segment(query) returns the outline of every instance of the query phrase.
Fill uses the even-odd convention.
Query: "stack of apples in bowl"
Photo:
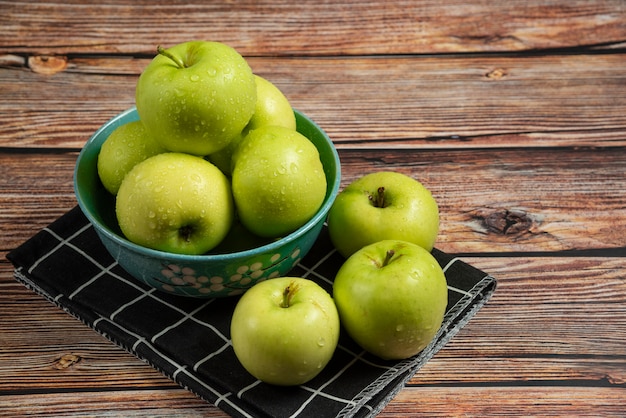
[[[345,332],[368,352],[385,360],[405,359],[417,354],[438,334],[447,304],[446,276],[431,253],[439,228],[438,206],[430,192],[419,181],[399,172],[374,172],[355,180],[340,193],[341,171],[338,153],[328,135],[307,116],[293,109],[283,93],[269,81],[253,73],[245,59],[234,49],[220,42],[188,41],[159,52],[138,78],[135,98],[136,106],[112,118],[93,134],[77,157],[73,183],[79,205],[108,251],[129,274],[150,286],[177,295],[204,298],[239,296],[231,320],[232,347],[243,368],[262,381],[283,386],[303,384],[318,375],[330,360],[338,344],[340,332]],[[317,239],[325,222],[333,245],[345,259],[332,284],[332,296],[313,280],[287,275],[306,254]]]
[[[339,158],[331,140],[323,130],[308,117],[292,108],[288,100],[274,84],[253,73],[246,60],[234,49],[222,43],[191,40],[160,51],[140,75],[136,85],[135,106],[114,117],[95,132],[82,149],[75,166],[74,186],[79,206],[92,224],[104,245],[122,267],[137,279],[162,291],[193,297],[222,297],[240,294],[258,281],[284,275],[308,252],[319,234],[339,187],[341,176]]]

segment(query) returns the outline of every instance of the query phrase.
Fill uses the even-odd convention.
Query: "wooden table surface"
[[[14,280],[13,267],[3,256],[76,205],[72,182],[74,163],[83,144],[103,122],[133,105],[136,78],[154,55],[157,43],[167,46],[195,38],[229,43],[247,58],[254,71],[277,84],[297,109],[311,116],[333,138],[342,160],[343,186],[368,171],[395,170],[412,175],[430,188],[441,206],[441,230],[436,246],[497,277],[500,285],[490,302],[423,368],[391,402],[379,416],[624,416],[626,412],[626,2],[622,0],[436,1],[313,1],[297,3],[285,0],[227,2],[102,0],[96,5],[86,1],[73,0],[61,2],[0,1],[0,377],[0,415],[223,416],[223,412],[180,387]]]

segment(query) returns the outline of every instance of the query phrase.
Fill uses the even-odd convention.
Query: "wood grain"
[[[626,74],[621,70],[626,54],[586,55],[582,54],[516,57],[482,56],[429,57],[407,56],[344,59],[328,58],[250,58],[249,62],[256,73],[269,79],[282,89],[294,107],[312,117],[329,135],[338,147],[405,148],[486,148],[578,146],[624,146],[626,140]],[[36,73],[23,66],[0,72],[0,84],[6,101],[0,104],[0,146],[23,147],[65,147],[80,148],[99,126],[118,113],[134,105],[134,95],[137,78],[149,59],[108,58],[102,59],[71,59],[66,70],[51,76]],[[36,97],[24,94],[23,84],[38,86],[33,91]]]
[[[473,258],[464,259],[479,268],[487,269],[499,279],[498,289],[491,300],[466,327],[441,350],[409,383],[416,385],[447,384],[459,381],[477,383],[507,382],[511,384],[529,382],[553,382],[575,380],[589,384],[623,386],[626,382],[626,359],[623,355],[623,342],[626,337],[626,313],[622,308],[626,302],[626,285],[621,276],[622,259],[577,257],[574,270],[568,257],[541,257],[524,260],[519,257],[504,265],[501,258]],[[0,305],[0,325],[5,343],[3,354],[18,357],[22,351],[30,351],[29,361],[11,365],[11,369],[0,369],[0,390],[26,391],[42,384],[55,388],[108,387],[124,386],[137,380],[136,386],[169,386],[170,382],[141,362],[51,304],[7,278],[0,285],[13,302]],[[9,266],[5,263],[1,268],[9,276]],[[32,349],[33,340],[39,342],[37,350]],[[17,310],[21,312],[21,316],[10,315]],[[42,329],[40,323],[49,324]]]
[[[531,148],[527,149],[467,150],[375,150],[341,149],[340,157],[344,171],[342,182],[344,186],[366,172],[393,170],[413,176],[432,191],[440,207],[441,225],[437,246],[448,252],[458,253],[536,251],[565,251],[579,248],[596,249],[626,248],[626,224],[614,221],[626,218],[626,176],[626,152],[624,148],[574,149]],[[63,153],[36,153],[20,154],[19,158],[11,154],[0,154],[0,196],[7,206],[0,221],[4,233],[0,238],[0,250],[13,248],[76,204],[72,183],[76,152]]]
[[[535,417],[565,417],[569,416],[584,417],[622,417],[626,403],[623,389],[605,389],[601,388],[544,386],[519,388],[504,385],[492,387],[462,388],[453,387],[439,388],[408,388],[401,392],[379,416],[380,418],[404,416],[419,417],[493,417],[512,416]]]
[[[499,279],[494,297],[406,386],[379,415],[383,417],[538,416],[622,417],[626,408],[626,283],[624,276],[626,241],[626,6],[624,0],[491,2],[468,0],[301,2],[274,0],[228,2],[107,0],[93,4],[82,1],[0,1],[0,352],[0,416],[224,416],[223,412],[201,400],[14,280],[12,267],[4,255],[76,205],[72,184],[74,162],[82,145],[103,122],[133,105],[136,79],[154,55],[156,46],[203,38],[229,43],[244,55],[256,73],[275,83],[296,107],[314,119],[332,138],[341,154],[343,186],[368,171],[393,170],[413,175],[432,190],[440,206],[442,224],[437,246]]]
[[[623,355],[623,342],[626,337],[626,314],[622,308],[626,300],[626,285],[621,274],[622,260],[610,258],[579,258],[574,269],[568,257],[516,258],[503,265],[502,258],[465,258],[464,260],[480,268],[489,270],[500,279],[498,289],[489,304],[409,382],[409,388],[401,392],[398,402],[424,392],[470,384],[481,390],[508,387],[522,395],[522,389],[530,385],[546,388],[559,382],[578,382],[579,387],[622,389],[626,383],[626,359]],[[12,302],[0,305],[0,327],[4,344],[0,351],[1,355],[18,358],[23,351],[29,351],[28,362],[21,362],[8,368],[0,368],[0,391],[16,398],[44,385],[53,392],[66,393],[91,388],[100,388],[107,391],[132,385],[139,398],[154,387],[162,391],[172,390],[176,386],[148,366],[15,282],[1,280],[0,287]],[[514,397],[509,406],[521,414],[526,404]],[[174,413],[178,405],[164,402]],[[33,340],[37,341],[39,349],[33,350]],[[22,316],[10,315],[17,310],[21,311]],[[49,325],[42,329],[40,321]]]
[[[286,0],[236,2],[236,7],[228,3],[170,1],[166,3],[109,1],[90,4],[75,0],[60,2],[2,2],[3,13],[0,22],[0,49],[13,54],[28,52],[57,55],[95,53],[120,54],[151,53],[157,44],[166,43],[172,44],[198,38],[220,41],[230,44],[248,55],[356,55],[512,51],[577,47],[608,46],[626,41],[626,32],[624,3],[620,0],[557,2],[533,1],[493,3],[475,0],[469,1],[452,0],[445,2],[430,0],[417,2],[401,1],[391,4],[374,1],[354,1],[342,2],[312,1],[295,4]]]

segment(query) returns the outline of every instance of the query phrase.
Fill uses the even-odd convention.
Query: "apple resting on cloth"
[[[431,253],[416,244],[397,240],[383,240],[360,249],[346,260],[336,275],[333,287],[333,295],[342,324],[352,339],[367,351],[385,360],[398,360],[408,358],[422,351],[432,340],[441,326],[448,302],[447,282],[441,267]]]
[[[203,254],[218,245],[228,233],[234,218],[234,205],[229,181],[217,167],[200,157],[182,153],[163,153],[149,158],[138,164],[129,172],[122,182],[116,198],[116,213],[119,225],[125,236],[134,243],[157,250],[183,254]]]
[[[161,145],[170,151],[205,156],[224,148],[246,126],[254,112],[256,101],[256,87],[254,75],[246,60],[234,49],[222,43],[205,41],[188,41],[166,49],[158,48],[159,53],[142,72],[137,83],[135,95],[137,110],[149,133],[153,135]]]
[[[98,156],[97,167],[99,177],[105,188],[114,196],[117,192],[125,175],[138,163],[154,155],[166,152],[164,148],[149,135],[141,121],[133,121],[118,127],[113,131],[102,145],[101,149]]]
[[[238,134],[226,147],[210,155],[208,159],[212,162],[226,174],[230,176],[232,169],[232,156],[236,148],[241,141],[247,134],[251,130],[270,125],[281,126],[291,129],[296,130],[296,121],[294,112],[288,100],[284,95],[279,88],[269,81],[255,74],[257,94],[257,99],[254,113],[250,120],[239,136]]]
[[[369,244],[386,239],[395,239],[416,243],[431,252],[439,231],[439,215],[438,206],[430,191],[415,179],[399,172],[382,171],[368,174],[352,182],[338,195],[329,212],[328,221],[329,234],[335,247],[346,258],[361,248]]]
[[[238,302],[233,313],[231,325],[231,336],[234,352],[244,368],[256,378],[267,383],[282,386],[290,386],[302,384],[312,379],[319,374],[331,359],[338,343],[339,333],[339,319],[336,307],[330,295],[316,283],[308,279],[296,277],[280,277],[257,283],[244,294]]]
[[[233,157],[232,188],[238,215],[242,224],[253,233],[262,237],[278,237],[291,232],[303,225],[313,217],[322,204],[325,197],[327,184],[318,150],[308,138],[294,130],[279,126],[264,126],[249,133],[238,146]]]

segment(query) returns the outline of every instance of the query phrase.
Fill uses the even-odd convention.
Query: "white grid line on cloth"
[[[111,274],[111,269],[119,264],[115,261],[105,268],[100,268],[99,264],[98,266],[100,270],[99,273],[84,283],[76,289],[69,296],[68,294],[68,299],[72,300],[78,293],[101,277],[106,274]]]
[[[357,353],[351,350],[340,344],[337,347],[353,357],[360,359],[360,361],[372,367],[386,370],[394,372],[398,372],[398,369],[394,367],[375,363],[362,357],[368,353],[364,350],[357,354]]]
[[[232,394],[232,392],[228,392],[224,394],[219,396],[215,401],[213,404],[215,405],[213,406],[219,407],[219,404],[223,401],[228,401],[226,402],[231,403],[228,399]]]
[[[444,273],[456,262],[460,260],[458,257],[454,257],[456,258],[451,259],[442,269]]]
[[[451,286],[447,286],[448,289],[457,293],[463,294],[463,295],[467,296],[472,297],[472,294],[468,292],[458,288]]]
[[[183,365],[183,366],[176,369],[172,374],[172,379],[176,380],[177,377],[180,372],[188,370],[187,369],[187,365]]]
[[[332,286],[333,281],[318,273],[316,270],[320,265],[324,264],[329,257],[337,251],[333,248],[324,256],[319,259],[313,266],[309,268],[302,264],[303,263],[298,263],[298,266],[306,272],[301,277],[306,278],[311,274],[327,282]]]
[[[66,239],[64,239],[57,234],[48,227],[47,227],[42,230],[47,232],[55,238],[60,241],[58,245],[48,252],[42,256],[32,264],[28,270],[28,273],[31,274],[34,270],[40,263],[51,255],[55,253],[59,249],[66,245],[74,249],[86,258],[92,261],[96,265],[100,265],[88,255],[81,249],[69,244],[69,241],[73,239],[80,234],[88,229],[92,224],[88,223]]]
[[[94,225],[88,223],[66,239],[64,239],[47,227],[43,229],[61,242],[47,253],[41,257],[29,268],[28,272],[32,273],[36,265],[64,246],[71,248],[77,252],[86,259],[101,270],[107,270],[110,275],[128,285],[130,285],[144,294],[185,316],[189,314],[182,309],[163,300],[155,295],[152,289],[148,292],[143,288],[134,282],[127,279],[107,269],[81,249],[70,242],[73,239]],[[189,318],[199,324],[212,329],[211,325],[194,317]],[[94,281],[93,280],[81,286],[80,289],[86,288],[86,285]],[[225,339],[224,335],[215,330],[221,338]],[[125,307],[132,306],[132,303],[128,303]],[[72,293],[72,296],[79,292],[76,291]]]
[[[188,319],[191,319],[191,317],[214,301],[214,299],[210,299],[192,311],[187,313],[180,319],[174,323],[166,327],[157,333],[152,336],[151,341],[153,343],[161,336],[180,325]],[[227,340],[222,334],[212,327],[210,327],[215,333],[223,339]]]
[[[471,293],[468,292],[458,288],[451,286],[448,285],[447,288],[452,291],[462,294],[466,296],[473,297]],[[456,257],[452,259],[442,268],[442,269],[445,274],[449,268],[458,261],[461,261],[460,258]]]
[[[225,350],[233,344],[228,339],[225,344],[220,348],[219,349],[212,352],[206,356],[202,359],[196,362],[192,368],[194,372],[196,372],[200,366],[212,358],[223,352]]]
[[[337,379],[342,375],[353,365],[359,360],[361,359],[362,355],[358,355],[360,356],[356,356],[349,362],[332,377],[317,389],[310,388],[303,385],[302,387],[307,389],[313,393],[306,401],[303,401],[299,409],[290,416],[290,418],[298,416],[308,404],[312,402],[317,396],[322,396],[327,397],[331,396],[322,391],[323,387],[324,388]],[[336,401],[343,403],[347,405],[354,405],[355,403],[351,400],[346,399],[344,398],[334,397]]]
[[[262,383],[261,381],[257,379],[256,381],[255,381],[251,384],[241,389],[240,390],[237,394],[236,396],[240,399],[245,392],[257,386]]]
[[[143,292],[138,296],[132,300],[126,303],[121,305],[113,312],[109,315],[109,319],[114,322],[115,317],[125,309],[130,306],[145,298],[150,294],[157,290],[155,289],[157,288],[153,288],[145,292]]]
[[[176,368],[175,375],[182,371],[186,375],[221,399],[228,403],[231,407],[239,412],[246,417],[253,418],[253,416],[249,414],[227,398],[231,393],[223,394],[194,375],[189,373],[185,365],[182,365],[163,353],[159,350],[142,336],[130,330],[123,326],[104,317],[100,317],[94,324],[97,322],[108,322],[121,329],[136,339],[136,342],[133,344],[132,349],[135,353],[139,344],[143,343],[162,359],[167,361],[170,364]]]
[[[348,402],[343,398],[338,397],[324,392],[320,392],[319,395],[322,397],[339,402],[340,403],[346,403],[349,405],[357,405],[357,403],[351,400]],[[372,412],[373,411],[373,407],[369,406],[371,405],[363,404],[365,405],[360,406]],[[301,388],[308,391],[314,391],[313,389],[305,386]]]
[[[64,246],[71,248],[99,269],[101,270],[105,270],[112,276],[126,284],[135,288],[135,289],[145,293],[146,291],[140,286],[133,281],[128,280],[110,270],[118,263],[115,262],[107,268],[106,268],[85,252],[80,248],[71,243],[72,240],[82,233],[94,226],[90,223],[88,223],[76,231],[75,233],[64,239],[49,228],[47,227],[42,229],[61,242],[47,253],[42,256],[29,268],[28,272],[32,274],[33,269],[51,255]],[[82,290],[88,286],[85,285],[93,283],[93,278],[87,283],[83,284],[78,288]],[[71,300],[78,293],[78,289],[68,296]]]

